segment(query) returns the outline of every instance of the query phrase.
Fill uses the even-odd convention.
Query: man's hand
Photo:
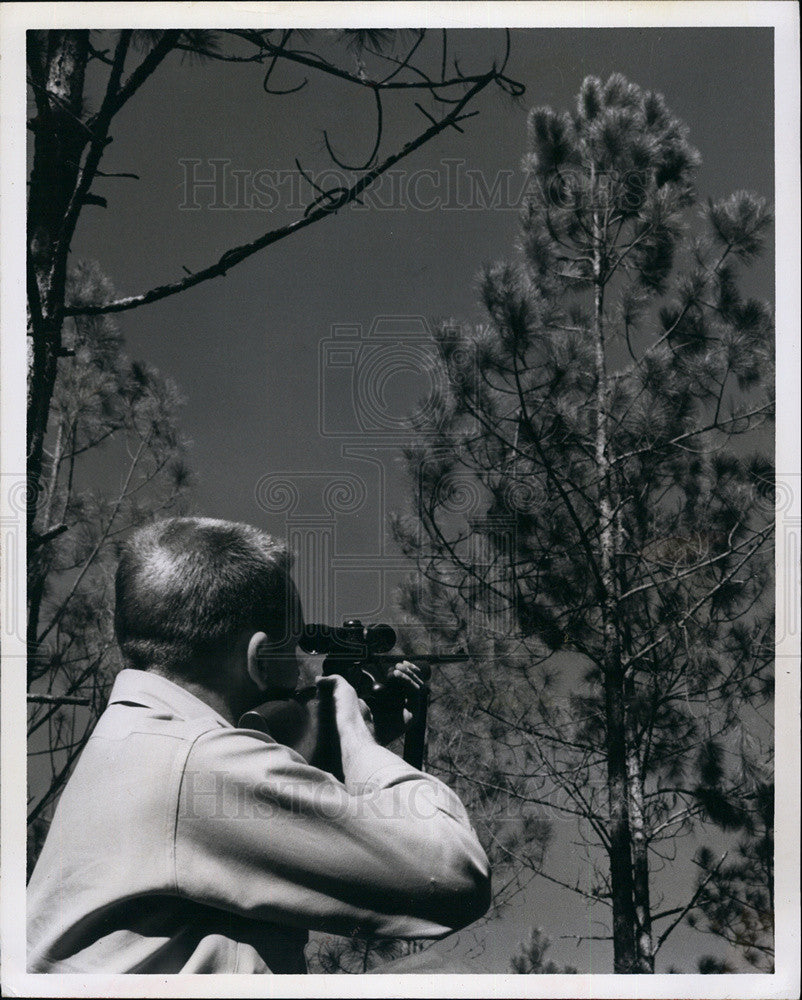
[[[407,660],[403,660],[393,666],[392,670],[388,674],[388,680],[393,679],[402,684],[409,692],[414,692],[422,688],[427,680],[430,672],[429,666],[421,667]]]
[[[368,726],[371,716],[369,708],[357,695],[352,685],[339,674],[317,678],[318,699],[325,710],[330,708],[340,740],[351,737],[357,740],[366,740],[374,743],[372,734]]]
[[[428,679],[428,668],[418,666],[407,660],[403,660],[393,666],[388,673],[386,684],[390,687],[395,687],[403,694],[405,701],[413,701]],[[374,719],[377,742],[385,746],[404,733],[412,718],[412,713],[404,706],[393,712],[377,713]]]
[[[413,700],[428,678],[428,668],[418,666],[407,660],[403,660],[393,665],[387,676],[386,685],[399,693],[399,707],[394,710],[371,713],[366,703],[359,699],[352,685],[340,675],[333,675],[317,678],[318,696],[324,707],[324,712],[332,716],[341,741],[346,734],[360,740],[368,739],[386,745],[403,734],[412,718],[412,713],[404,706],[407,701]]]

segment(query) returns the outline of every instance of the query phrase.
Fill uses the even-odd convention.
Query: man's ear
[[[266,633],[262,631],[253,634],[249,641],[247,651],[247,673],[256,686],[262,691],[266,690],[268,686],[267,669],[267,659],[264,654],[269,640]]]

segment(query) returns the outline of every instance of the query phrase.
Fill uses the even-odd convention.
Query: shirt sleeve
[[[182,896],[255,919],[332,933],[406,937],[438,937],[473,922],[487,910],[490,900],[490,878],[487,860],[458,797],[440,781],[413,768],[387,749],[371,744],[351,762],[346,784],[307,764],[297,753],[261,734],[222,728],[201,735],[190,750],[179,795],[174,845],[176,891]]]

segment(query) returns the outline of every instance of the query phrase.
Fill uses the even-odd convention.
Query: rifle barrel
[[[421,654],[411,653],[409,654],[375,654],[371,659],[387,663],[396,663],[406,659],[414,663],[429,663],[466,662],[472,658],[466,653],[444,654]]]

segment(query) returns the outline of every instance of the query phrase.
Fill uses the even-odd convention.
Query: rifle
[[[371,710],[377,730],[406,708],[413,715],[406,729],[403,758],[414,767],[421,770],[424,764],[431,665],[450,662],[466,662],[470,657],[463,652],[444,654],[391,653],[398,639],[395,630],[387,624],[364,625],[357,619],[348,619],[340,627],[318,624],[306,625],[298,644],[308,654],[325,654],[323,676],[341,675],[352,685]],[[307,688],[295,693],[291,703],[268,702],[241,717],[240,726],[259,729],[296,748],[309,743],[311,729],[316,729],[311,737],[315,746],[305,746],[311,762],[341,776],[339,761],[339,744],[333,720],[315,719],[310,705],[316,689]],[[414,693],[407,692],[402,680],[391,675],[393,666],[405,659],[427,668],[424,672],[424,686]]]

